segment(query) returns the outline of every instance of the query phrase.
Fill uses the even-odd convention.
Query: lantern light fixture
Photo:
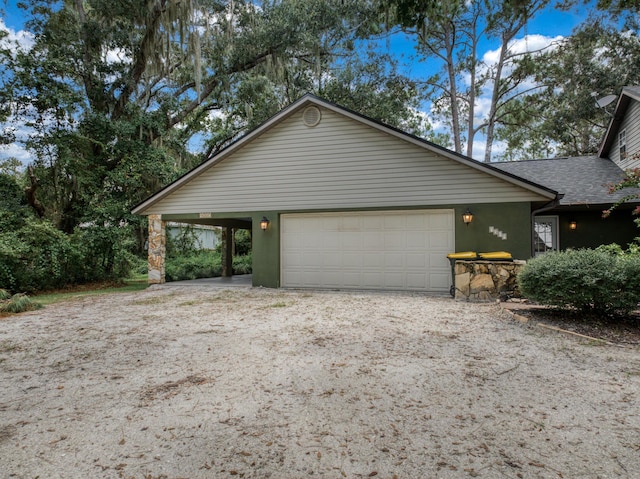
[[[264,215],[260,223],[260,226],[263,231],[265,231],[267,230],[270,223],[269,219],[265,216]]]
[[[572,230],[576,230],[577,228],[577,222],[575,221],[570,221],[569,224],[569,229]]]
[[[473,214],[468,207],[465,212],[462,215],[462,219],[464,223],[464,224],[468,226],[473,220],[474,215]]]

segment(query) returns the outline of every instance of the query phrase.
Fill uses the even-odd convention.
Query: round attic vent
[[[309,106],[304,110],[303,115],[303,122],[305,126],[309,127],[313,127],[319,124],[321,119],[321,112],[319,108],[315,106]]]

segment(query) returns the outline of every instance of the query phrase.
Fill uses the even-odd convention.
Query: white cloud
[[[14,143],[0,147],[0,160],[3,160],[11,158],[15,158],[25,165],[29,163],[32,159],[31,154],[18,143]]]
[[[16,31],[13,29],[6,26],[4,19],[0,18],[0,29],[8,33],[8,35],[0,41],[3,47],[7,47],[12,50],[16,48],[27,51],[34,45],[34,37],[32,33],[25,30]]]
[[[484,161],[484,157],[486,149],[486,141],[483,136],[482,139],[478,139],[474,140],[473,145],[473,158],[478,161]],[[498,157],[506,152],[507,148],[507,143],[503,141],[494,141],[491,148],[492,154],[492,159],[498,158]]]
[[[563,41],[565,37],[559,35],[554,37],[550,37],[537,34],[531,34],[514,40],[509,43],[508,47],[511,54],[519,54],[527,52],[534,53],[545,52],[556,48]],[[500,52],[500,48],[488,51],[483,55],[482,60],[488,67],[496,65],[499,59]]]

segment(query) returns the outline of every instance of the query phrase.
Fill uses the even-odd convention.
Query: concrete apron
[[[176,286],[208,286],[214,289],[239,288],[252,288],[252,274],[246,274],[244,275],[236,275],[229,277],[202,278],[200,279],[179,281],[169,282],[162,284],[162,288]]]

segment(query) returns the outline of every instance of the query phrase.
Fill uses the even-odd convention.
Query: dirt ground
[[[165,286],[128,294],[110,294],[53,305],[41,310],[0,320],[0,478],[297,478],[379,477],[384,478],[640,478],[640,346],[589,341],[517,322],[493,305],[480,305],[415,294],[304,292],[256,289],[212,290],[205,287]]]

